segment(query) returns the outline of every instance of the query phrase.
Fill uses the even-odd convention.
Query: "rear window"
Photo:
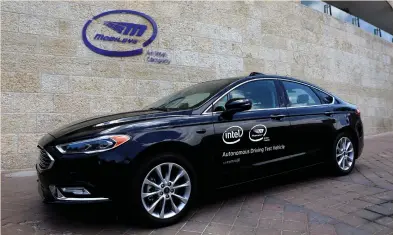
[[[292,82],[282,81],[283,84],[289,100],[289,102],[288,106],[291,107],[299,107],[306,106],[317,105],[321,104],[320,99],[309,86],[303,85],[298,83]]]
[[[320,99],[322,104],[328,104],[332,103],[334,99],[333,98],[333,97],[317,89],[314,89],[314,92],[318,95]]]

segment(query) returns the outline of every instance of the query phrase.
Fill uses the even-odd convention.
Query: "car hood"
[[[167,112],[152,110],[139,110],[141,111],[136,111],[107,115],[98,116],[87,118],[82,120],[78,120],[67,125],[61,127],[48,133],[55,138],[59,138],[66,135],[79,131],[88,131],[94,129],[99,129],[106,128],[110,126],[136,122],[153,119],[172,116],[179,116],[184,115],[184,111]]]

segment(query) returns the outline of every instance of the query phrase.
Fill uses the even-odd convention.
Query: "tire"
[[[340,176],[348,175],[353,169],[355,165],[357,153],[355,143],[352,136],[345,132],[338,134],[335,140],[331,151],[330,164],[332,168],[334,174]]]
[[[177,222],[187,214],[191,206],[196,194],[197,185],[195,172],[189,162],[179,155],[170,153],[156,155],[143,162],[133,178],[130,194],[132,201],[132,211],[134,211],[142,224],[151,227],[163,227]],[[161,182],[157,169],[161,169],[161,173],[165,182]],[[171,165],[171,172],[168,183],[168,173]],[[147,212],[150,207],[151,211]],[[162,205],[165,205],[163,210]]]

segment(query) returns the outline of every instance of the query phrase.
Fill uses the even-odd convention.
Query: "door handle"
[[[196,133],[201,134],[202,134],[206,133],[206,129],[200,129],[196,131]]]
[[[333,115],[333,112],[332,111],[327,111],[323,113],[327,116],[329,116]]]
[[[283,114],[274,114],[270,115],[270,117],[271,119],[275,119],[279,120],[287,116]]]

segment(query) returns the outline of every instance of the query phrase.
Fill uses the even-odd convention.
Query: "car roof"
[[[213,80],[205,81],[206,82],[221,80],[222,81],[226,81],[229,83],[226,85],[230,85],[234,83],[239,83],[258,78],[275,78],[288,80],[298,82],[304,83],[308,85],[316,87],[323,90],[323,89],[315,85],[305,81],[291,77],[278,75],[270,74],[265,74],[256,72],[252,72],[249,76],[242,76],[223,78]]]
[[[302,80],[291,77],[278,75],[270,74],[263,74],[259,73],[261,74],[254,74],[250,76],[243,77],[243,81],[251,80],[257,78],[275,78],[288,80],[300,82],[305,83],[309,85],[316,86],[312,84]]]
[[[297,82],[306,84],[307,85],[317,88],[331,95],[333,95],[329,92],[322,88],[314,84],[310,83],[306,81],[291,77],[278,75],[270,74],[266,74],[254,72],[252,72],[249,76],[237,77],[233,78],[229,78],[229,79],[233,79],[233,82],[240,83],[258,78],[268,78],[285,79],[285,80]]]

